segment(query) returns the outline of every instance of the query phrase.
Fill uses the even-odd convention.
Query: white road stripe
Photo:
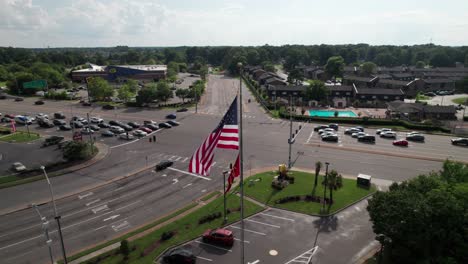
[[[186,162],[188,158],[187,156],[182,162]]]
[[[100,199],[95,199],[97,200],[94,200],[90,202],[85,204],[87,206],[89,206],[100,201]]]
[[[168,169],[179,172],[190,175],[196,177],[201,178],[207,180],[211,180],[211,178],[206,177],[195,174],[185,171],[170,167],[166,168]]]
[[[244,231],[253,233],[266,236],[266,234],[261,232],[251,230],[247,229],[244,228]],[[240,227],[234,226],[230,226],[233,228],[237,229],[241,229]]]
[[[94,231],[96,231],[104,228],[108,226],[106,225],[102,226],[98,228],[95,228]]]
[[[233,239],[240,242],[241,240],[237,238],[235,238]],[[250,241],[244,240],[244,243],[250,243]]]
[[[177,161],[181,159],[183,157],[178,157],[178,158],[173,161]]]
[[[295,220],[294,219],[282,217],[268,214],[264,213],[259,213],[259,214],[272,217],[275,218],[276,218],[288,221],[295,222]]]
[[[265,223],[258,221],[257,221],[250,219],[245,219],[245,221],[247,221],[263,225],[272,227],[276,228],[280,228],[281,227],[277,225],[273,225],[271,224]]]
[[[132,203],[116,209],[115,211],[121,210],[127,207],[131,206],[140,202],[142,201],[140,200],[137,201]]]
[[[195,240],[197,241],[193,241],[200,244],[205,245],[218,249],[230,252],[232,252],[232,250],[216,246],[209,244],[199,241]]]
[[[206,258],[198,256],[196,256],[196,258],[208,261],[212,262],[214,260]]]
[[[138,139],[128,142],[118,145],[114,146],[111,146],[110,149],[116,148],[130,144],[136,142],[140,140],[141,139]]]
[[[79,195],[78,197],[80,200],[89,196],[93,195],[93,192],[89,192],[83,195]]]
[[[306,142],[307,145],[313,136],[314,132],[313,128],[312,131],[309,137]]]
[[[192,185],[192,183],[190,183],[182,187],[184,189]]]

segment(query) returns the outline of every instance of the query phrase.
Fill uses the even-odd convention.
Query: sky
[[[133,46],[246,46],[300,44],[306,45],[323,44],[349,44],[366,43],[374,45],[408,45],[433,43],[439,45],[457,46],[468,45],[468,0],[295,0],[92,0],[0,0],[0,46],[36,48],[57,47],[108,47],[120,45]]]

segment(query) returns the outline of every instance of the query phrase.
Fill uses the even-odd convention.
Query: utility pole
[[[38,209],[36,204],[32,204],[33,208],[35,209],[39,216],[42,222],[42,229],[44,230],[44,234],[46,239],[46,243],[48,247],[49,254],[51,262],[51,264],[54,264],[53,256],[51,247],[52,241],[49,237],[49,234],[48,229],[49,223],[46,218],[46,217],[41,215]]]
[[[290,127],[289,142],[288,140],[289,145],[289,149],[288,164],[288,169],[292,168],[291,167],[291,156],[293,140],[292,129],[292,95],[290,95]]]
[[[226,173],[227,175],[228,171],[223,171],[223,200],[224,208],[223,212],[224,214],[224,218],[223,223],[226,224],[227,222],[227,216],[226,199]],[[230,164],[230,168],[232,169],[232,164]]]
[[[326,202],[325,198],[326,196],[326,192],[328,177],[328,170],[329,162],[324,163],[326,164],[326,172],[324,182],[324,194],[323,198],[324,196],[323,205],[323,210],[321,211],[325,212],[326,208]]]
[[[240,211],[241,217],[241,242],[240,240],[241,246],[241,264],[245,264],[245,245],[244,214],[244,186],[243,163],[243,135],[242,126],[243,128],[242,121],[243,117],[242,102],[242,69],[243,65],[239,62],[237,65],[239,69],[239,75],[240,73],[239,80],[239,110],[240,114],[239,119],[239,155],[240,167],[239,165],[240,173],[240,200],[241,213]]]
[[[42,169],[47,181],[49,188],[51,194],[53,207],[55,218],[57,222],[59,236],[60,238],[62,251],[64,263],[67,264],[68,264],[65,248],[63,240],[63,236],[61,228],[60,220],[61,216],[58,215],[56,205],[53,191],[51,183],[45,170],[45,167],[43,166],[39,167]]]

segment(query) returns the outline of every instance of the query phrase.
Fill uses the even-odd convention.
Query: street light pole
[[[54,215],[57,223],[59,235],[60,238],[62,251],[64,263],[67,264],[68,262],[66,257],[66,253],[64,244],[60,221],[61,216],[58,215],[56,205],[53,191],[51,183],[45,170],[45,167],[43,166],[39,167],[42,169],[47,181],[49,188],[51,194],[53,207],[54,211]]]
[[[291,156],[293,140],[292,131],[292,107],[293,109],[292,102],[292,95],[290,95],[290,127],[289,142],[289,148],[288,165],[288,169],[291,169]]]
[[[228,223],[227,222],[227,216],[226,199],[226,174],[229,172],[227,171],[223,171],[223,195],[224,211],[223,209],[224,217],[224,224]]]
[[[32,204],[33,208],[35,209],[39,216],[42,222],[42,229],[44,230],[44,234],[46,239],[46,243],[48,247],[49,254],[51,262],[51,264],[54,264],[53,256],[51,247],[52,241],[49,237],[48,229],[49,223],[46,219],[46,217],[43,217],[40,213],[38,209],[36,204]]]

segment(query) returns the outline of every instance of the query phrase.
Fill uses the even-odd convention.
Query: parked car
[[[26,170],[26,167],[20,162],[16,162],[12,164],[12,170],[16,172],[21,172]]]
[[[178,126],[181,124],[179,122],[172,120],[170,120],[166,122],[168,124],[172,126]]]
[[[100,127],[96,125],[91,124],[90,126],[89,124],[89,128],[94,131],[99,131],[100,129]]]
[[[31,118],[26,116],[22,116],[18,115],[19,116],[15,116],[14,121],[19,124],[27,125],[31,125],[32,124],[32,120]]]
[[[105,130],[100,134],[104,137],[113,137],[115,134],[112,132],[108,130]]]
[[[7,117],[2,117],[0,120],[0,122],[4,123],[8,123],[11,122],[12,119]]]
[[[425,141],[425,137],[421,134],[411,134],[406,137],[407,140],[414,141],[423,142]]]
[[[38,101],[37,102],[36,100],[35,105],[43,105],[44,103],[44,101],[40,100]]]
[[[224,228],[219,228],[215,229],[209,229],[207,230],[203,233],[202,238],[203,242],[213,244],[219,245],[227,247],[231,247],[232,246],[234,242],[234,238],[233,233],[232,231]]]
[[[96,117],[91,117],[90,120],[91,123],[97,123],[95,124],[102,123],[104,120],[102,118]]]
[[[159,126],[159,128],[172,128],[172,126],[170,124],[166,123],[160,123]]]
[[[142,137],[147,136],[148,133],[144,131],[140,130],[135,130],[133,133],[134,136],[138,137]]]
[[[424,94],[424,95],[432,97],[436,96],[436,94],[432,92],[427,92],[425,93]]]
[[[354,133],[362,132],[357,128],[349,128],[345,130],[344,133],[344,134],[348,135],[352,135]]]
[[[103,128],[110,128],[110,125],[106,123],[102,122],[102,123],[97,124],[98,127]]]
[[[320,129],[318,132],[319,136],[320,135],[327,132],[334,132],[336,131],[332,128],[326,128],[324,129]]]
[[[72,127],[69,125],[63,124],[65,125],[61,125],[60,124],[59,129],[63,131],[67,131],[72,130]]]
[[[131,134],[127,133],[121,133],[119,136],[120,139],[131,140],[135,139],[133,138],[135,137]]]
[[[328,126],[336,131],[339,129],[339,125],[337,124],[329,124]]]
[[[364,136],[359,136],[358,139],[358,141],[363,142],[375,143],[375,136],[369,135],[362,135]]]
[[[369,135],[364,132],[355,132],[357,133],[353,133],[352,136],[354,138],[359,138],[361,136]]]
[[[164,160],[160,162],[156,165],[155,170],[156,168],[156,172],[157,171],[163,170],[173,165],[173,161],[165,160]]]
[[[101,107],[106,110],[112,110],[116,108],[115,106],[108,104],[104,105]]]
[[[66,117],[64,114],[60,112],[57,112],[53,114],[54,118],[57,119],[65,119]]]
[[[83,128],[84,124],[79,121],[71,121],[70,123],[70,127],[71,126],[75,128]]]
[[[142,125],[136,122],[128,122],[127,125],[131,126],[133,128],[138,128]]]
[[[381,132],[380,135],[381,138],[391,138],[396,139],[397,135],[397,133],[393,131],[383,131],[385,132]]]
[[[87,127],[85,129],[84,127],[81,131],[82,134],[85,135],[89,135],[94,133],[94,131]]]
[[[152,130],[153,131],[157,130],[160,128],[156,125],[152,124],[148,124],[144,126]]]
[[[191,250],[190,250],[186,248],[176,248],[171,250],[170,250],[163,255],[161,261],[162,264],[195,264],[196,262],[196,257]]]
[[[386,128],[381,128],[383,129],[378,129],[376,130],[376,134],[379,135],[383,132],[392,131],[392,129]]]
[[[55,126],[50,120],[46,119],[40,119],[38,120],[38,124],[40,127],[47,128],[51,128]]]
[[[109,130],[114,133],[119,134],[124,133],[125,131],[124,129],[118,126],[111,126]]]
[[[38,113],[39,114],[36,114],[35,118],[37,119],[35,120],[44,119],[49,119],[48,115],[43,113]]]
[[[132,131],[133,129],[134,128],[126,124],[121,124],[120,127],[124,129],[126,131]]]
[[[82,106],[90,106],[93,105],[89,102],[82,102]]]
[[[461,145],[468,146],[468,138],[454,138],[456,139],[451,139],[451,143],[454,145]]]
[[[189,110],[186,108],[179,108],[181,109],[177,109],[176,112],[186,112]]]
[[[359,129],[361,132],[364,132],[364,128],[360,126],[357,126],[353,128]]]
[[[314,131],[316,131],[316,132],[320,130],[321,129],[330,128],[326,125],[320,125],[315,127],[314,126]]]
[[[150,132],[151,134],[152,130],[146,127],[141,127],[137,129],[140,130],[149,134]]]
[[[333,134],[329,135],[327,135],[323,137],[322,136],[322,141],[329,141],[338,142],[338,138],[339,139],[337,135]]]
[[[465,109],[465,107],[459,104],[460,105],[455,106],[456,110],[461,110]]]
[[[52,145],[57,144],[63,140],[64,140],[64,137],[62,136],[51,136],[47,138],[46,138],[42,145],[44,147],[46,147]]]
[[[115,120],[111,120],[107,123],[109,123],[109,125],[114,126],[121,126],[123,123],[119,121]]]
[[[16,97],[14,101],[20,102],[18,101],[24,101],[24,99],[20,97]]]
[[[166,119],[176,119],[177,115],[176,117],[176,114],[172,113],[170,115],[169,113],[166,117]]]
[[[408,146],[408,141],[403,139],[398,140],[393,141],[393,143],[392,144],[396,146],[406,146],[404,147]]]
[[[154,124],[155,125],[158,123],[152,120],[146,120],[144,121],[143,122],[144,125],[150,124]]]
[[[53,124],[57,126],[66,125],[66,121],[64,120],[58,119],[54,119],[53,122]]]

